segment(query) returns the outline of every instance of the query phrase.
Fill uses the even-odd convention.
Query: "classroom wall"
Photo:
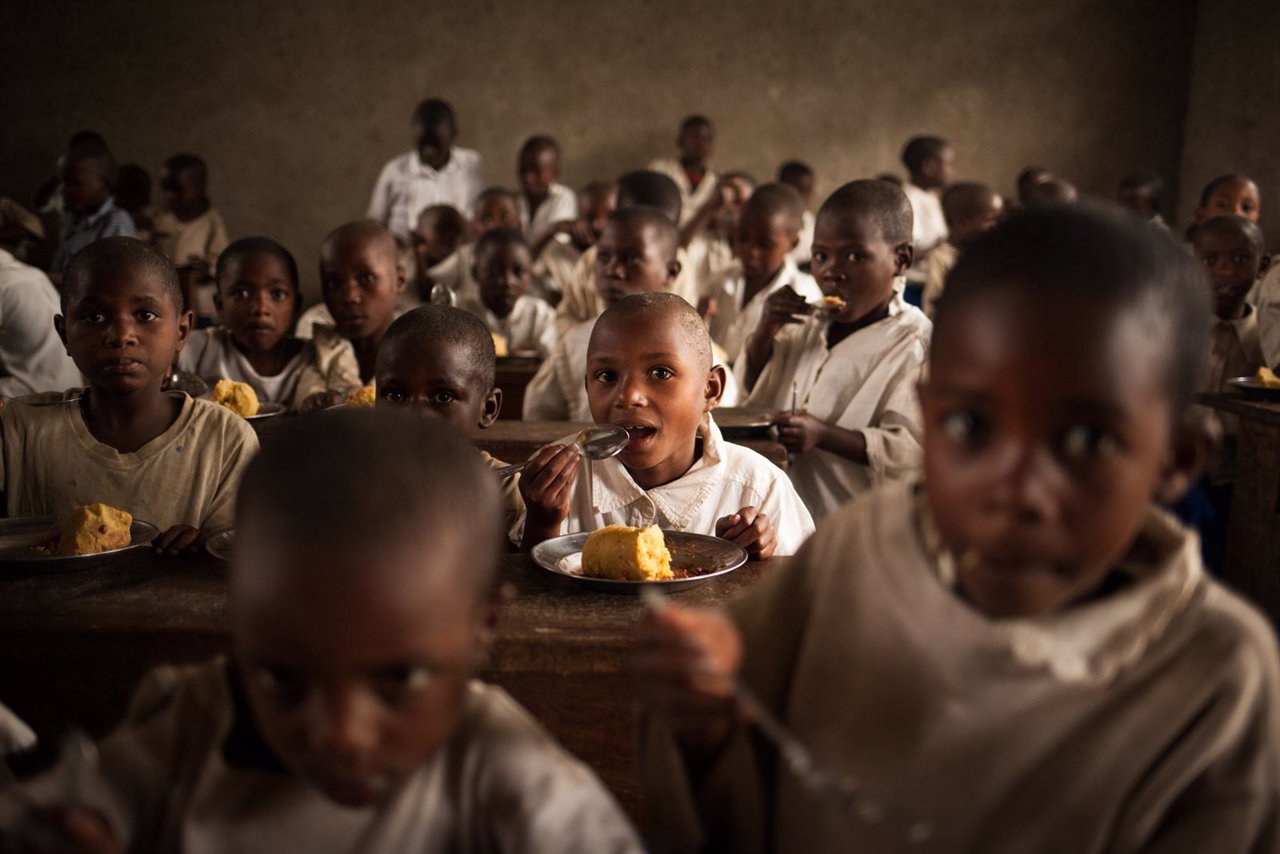
[[[1195,33],[1180,199],[1181,223],[1190,222],[1202,187],[1219,174],[1242,170],[1257,181],[1262,197],[1262,223],[1272,252],[1280,248],[1280,113],[1280,3],[1275,0],[1200,0]]]
[[[421,97],[439,94],[453,101],[461,117],[461,144],[481,150],[490,182],[513,184],[513,156],[523,136],[544,131],[560,137],[566,156],[564,178],[571,184],[607,177],[671,152],[678,120],[692,110],[710,114],[720,129],[716,165],[770,177],[783,158],[802,157],[818,170],[820,193],[845,180],[899,168],[897,154],[909,134],[934,131],[954,140],[962,175],[1011,189],[1016,170],[1033,161],[1107,196],[1123,172],[1145,166],[1177,178],[1194,19],[1194,4],[1159,0],[765,0],[689,3],[684,0],[495,0],[424,3],[420,0],[186,0],[182,1],[0,2],[0,193],[29,200],[72,131],[89,126],[104,133],[121,160],[140,162],[156,173],[166,154],[182,150],[201,152],[211,165],[212,193],[234,236],[268,233],[294,249],[312,287],[315,249],[327,229],[363,214],[376,174],[387,159],[408,148],[410,111]]]

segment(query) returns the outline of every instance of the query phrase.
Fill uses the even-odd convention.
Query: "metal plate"
[[[260,404],[259,412],[255,415],[249,417],[245,420],[252,421],[279,416],[285,413],[286,407],[280,403],[268,402],[264,402]]]
[[[77,571],[96,568],[109,564],[118,556],[133,549],[146,548],[159,533],[158,529],[149,523],[135,519],[131,527],[132,542],[130,546],[89,555],[71,556],[44,555],[34,549],[57,529],[58,517],[42,517],[30,517],[0,520],[0,573],[21,572],[55,573]]]
[[[748,556],[743,548],[727,540],[704,535],[663,530],[664,538],[671,555],[672,570],[699,570],[697,574],[666,581],[638,581],[592,578],[581,575],[581,551],[590,532],[582,532],[546,540],[533,548],[532,557],[536,564],[550,572],[572,580],[588,589],[614,593],[634,594],[644,585],[654,585],[665,591],[677,591],[698,585],[733,571],[745,564]]]
[[[231,556],[231,551],[234,538],[234,530],[228,530],[215,535],[206,542],[206,551],[215,558],[225,561],[229,561]]]
[[[1280,388],[1267,386],[1257,381],[1255,377],[1238,377],[1227,380],[1228,384],[1247,398],[1257,400],[1280,401]]]
[[[762,430],[771,427],[774,422],[774,416],[772,411],[766,409],[753,407],[718,407],[712,411],[712,416],[721,430]]]

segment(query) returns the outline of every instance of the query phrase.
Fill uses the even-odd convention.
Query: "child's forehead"
[[[1233,198],[1243,196],[1256,196],[1258,191],[1253,181],[1245,178],[1234,178],[1221,184],[1211,193],[1211,198]]]
[[[357,264],[378,261],[390,262],[393,266],[397,261],[394,241],[386,235],[370,234],[353,234],[326,240],[321,249],[321,261],[330,265]]]
[[[378,374],[385,376],[397,376],[456,381],[479,387],[479,362],[472,346],[456,338],[436,335],[407,333],[384,343],[379,353]]]
[[[159,272],[146,264],[125,262],[117,266],[105,269],[91,270],[71,278],[68,284],[67,301],[69,306],[85,300],[137,299],[150,298],[160,301],[167,298],[170,290]]]
[[[876,212],[861,208],[847,207],[821,210],[815,222],[815,240],[838,243],[846,241],[853,242],[885,241],[884,229]]]
[[[683,323],[671,311],[656,310],[648,312],[622,316],[602,315],[592,336],[589,349],[589,359],[608,353],[612,355],[625,352],[633,356],[641,355],[639,351],[672,353],[692,361],[699,351],[698,343]]]
[[[1223,225],[1211,228],[1199,227],[1194,233],[1192,243],[1197,252],[1209,249],[1215,249],[1220,250],[1226,247],[1233,249],[1243,249],[1252,254],[1255,250],[1253,242],[1245,231],[1243,227],[1232,225]]]

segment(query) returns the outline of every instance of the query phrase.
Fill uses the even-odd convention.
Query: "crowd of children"
[[[485,185],[480,155],[455,145],[460,126],[449,103],[432,98],[413,112],[414,147],[380,173],[365,220],[337,225],[312,252],[323,300],[304,311],[295,255],[265,235],[229,240],[200,156],[176,153],[162,168],[163,209],[152,210],[146,170],[118,166],[101,135],[82,131],[69,141],[48,199],[60,241],[42,270],[32,264],[46,224],[6,199],[0,217],[0,492],[7,517],[54,516],[101,501],[156,525],[155,553],[174,559],[235,528],[230,577],[234,654],[202,666],[153,672],[75,804],[60,801],[56,772],[0,788],[0,849],[19,851],[693,851],[1280,852],[1280,664],[1267,620],[1211,576],[1231,502],[1238,424],[1195,405],[1195,395],[1280,364],[1280,267],[1268,264],[1257,184],[1236,172],[1207,183],[1182,246],[1168,228],[1159,175],[1138,171],[1121,179],[1112,205],[1082,204],[1072,183],[1037,166],[1021,170],[1013,197],[965,180],[952,145],[935,135],[911,138],[901,154],[907,177],[843,181],[813,212],[814,170],[788,160],[771,183],[712,167],[715,127],[701,115],[680,124],[677,157],[575,190],[560,183],[561,147],[550,135],[529,136],[516,155],[515,190]],[[475,678],[499,624],[498,554],[609,525],[653,526],[732,540],[754,561],[789,556],[725,609],[656,606],[637,628],[635,671],[644,714],[645,843],[601,784],[500,689]],[[628,441],[616,458],[589,460],[571,435],[522,460],[498,461],[471,444],[504,413],[496,366],[504,355],[539,359],[519,417],[621,427]],[[245,419],[176,385],[178,375],[237,380],[291,413],[263,449]],[[724,435],[716,413],[739,404],[768,416],[788,457],[786,470]],[[1173,514],[1191,494],[1208,503],[1203,542]],[[376,395],[372,413],[341,405],[364,386]],[[779,725],[803,746],[778,750]]]

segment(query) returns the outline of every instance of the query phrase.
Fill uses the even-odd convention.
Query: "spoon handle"
[[[528,462],[523,462],[517,464],[509,465],[499,469],[494,470],[497,477],[504,480],[523,470],[526,466]]]

